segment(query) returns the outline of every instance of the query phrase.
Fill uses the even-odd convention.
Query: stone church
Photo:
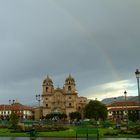
[[[77,111],[82,111],[82,110],[87,103],[87,98],[83,97],[78,97],[78,94],[76,88],[75,79],[70,75],[66,78],[63,88],[54,88],[53,82],[51,78],[48,75],[47,77],[43,82],[43,90],[42,97],[43,103],[42,114],[44,118],[47,114],[54,113],[65,113],[68,117],[69,115],[69,113]]]

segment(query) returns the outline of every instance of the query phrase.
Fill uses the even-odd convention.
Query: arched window
[[[46,92],[48,92],[48,87],[46,87]]]
[[[71,106],[71,103],[69,103],[69,106]]]
[[[68,86],[68,91],[71,91],[71,86]]]

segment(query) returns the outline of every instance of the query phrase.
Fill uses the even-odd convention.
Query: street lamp
[[[39,113],[38,111],[40,120],[42,119],[42,115],[40,106],[41,96],[42,95],[38,94],[34,97],[36,97],[36,99],[39,103],[39,109],[38,107],[39,111],[38,109]]]
[[[117,126],[117,111],[114,110],[114,118],[112,119],[115,119],[116,123]],[[116,99],[118,98],[114,97],[114,106],[116,110]]]
[[[10,109],[9,118],[12,111],[13,113],[14,109],[12,106],[13,104],[14,106],[15,100],[13,100],[9,99],[9,105],[11,106]]]
[[[140,73],[139,69],[136,69],[135,75],[136,75],[137,82],[138,90],[138,101],[139,109],[138,113],[139,117],[139,122],[140,120],[140,90],[139,83]]]
[[[11,100],[9,100],[9,104],[11,105]]]
[[[36,94],[36,99],[39,103],[39,107],[40,107],[41,95],[39,93],[37,96]]]
[[[15,100],[9,100],[9,104],[12,105],[15,103]]]
[[[125,108],[126,118],[127,128],[128,130],[128,113],[127,104],[126,99],[127,101],[127,93],[128,92],[124,91],[125,101]]]

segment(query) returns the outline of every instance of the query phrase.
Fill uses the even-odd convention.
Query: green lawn
[[[38,137],[76,137],[76,128],[78,127],[72,127],[68,130],[63,131],[47,132],[39,132]],[[140,138],[140,134],[138,135],[118,134],[120,135],[110,135],[104,136],[105,133],[113,134],[117,133],[118,130],[105,129],[101,129],[100,127],[99,132],[99,137],[109,137],[107,138],[112,137],[127,137]],[[29,135],[30,134],[24,133],[15,133],[11,132],[11,129],[3,128],[1,128],[0,131],[0,137],[5,137],[3,136],[10,137],[28,137]],[[84,134],[79,134],[78,137],[86,137],[86,135]],[[96,137],[96,134],[90,134],[89,137]]]
[[[25,133],[11,133],[11,129],[4,128],[0,128],[0,137],[4,136],[3,137],[5,136],[8,137],[22,137],[29,136]]]

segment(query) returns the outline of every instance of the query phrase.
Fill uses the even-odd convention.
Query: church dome
[[[75,82],[75,79],[69,74],[70,75],[66,78],[65,82],[69,82],[70,81]]]
[[[45,84],[49,83],[53,84],[53,83],[52,79],[48,76],[47,77],[43,82],[43,84]]]

